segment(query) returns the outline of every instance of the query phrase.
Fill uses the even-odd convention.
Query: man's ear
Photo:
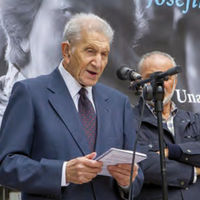
[[[61,44],[62,49],[62,53],[63,57],[65,60],[69,60],[71,55],[70,51],[71,53],[70,47],[70,43],[67,41],[62,42],[62,46]]]

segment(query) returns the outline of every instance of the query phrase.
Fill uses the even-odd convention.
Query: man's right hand
[[[67,161],[66,170],[65,169],[66,175],[66,182],[69,183],[81,184],[86,183],[90,181],[97,176],[97,175],[102,169],[103,163],[99,161],[93,160],[96,156],[96,152],[94,152],[85,156],[76,158],[69,161]]]

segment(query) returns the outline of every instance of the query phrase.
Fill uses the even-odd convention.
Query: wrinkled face
[[[143,66],[141,70],[141,72],[143,79],[145,79],[149,78],[152,73],[159,71],[163,72],[166,71],[171,68],[174,67],[172,61],[168,58],[162,55],[152,55],[144,60]],[[171,99],[173,95],[177,82],[176,76],[174,74],[173,76],[169,76],[167,81],[164,81],[165,96],[163,101],[164,105],[168,103]]]
[[[108,56],[110,49],[109,41],[107,37],[103,34],[98,32],[88,32],[84,31],[81,35],[81,39],[74,43],[75,44],[71,44],[68,42],[63,42],[62,45],[63,58],[64,58],[63,64],[65,68],[81,85],[86,86],[92,86],[96,84],[105,68],[108,61]]]

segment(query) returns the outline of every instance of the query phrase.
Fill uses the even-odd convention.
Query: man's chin
[[[167,105],[171,100],[172,99],[165,101],[164,99],[163,101],[163,106]]]
[[[80,82],[81,85],[85,87],[91,87],[95,85],[96,85],[97,81],[93,81],[89,80],[90,81],[86,81]]]
[[[164,96],[163,105],[164,106],[169,103],[170,103],[173,95],[173,93],[169,95],[165,97]]]

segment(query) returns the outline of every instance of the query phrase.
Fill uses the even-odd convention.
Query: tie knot
[[[87,90],[86,89],[82,87],[79,91],[80,96],[82,97],[86,97]]]

